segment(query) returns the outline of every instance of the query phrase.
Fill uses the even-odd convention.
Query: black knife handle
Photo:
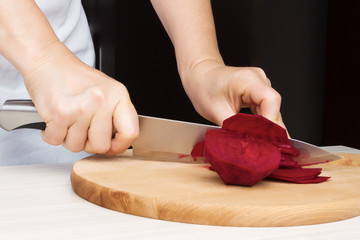
[[[46,126],[45,122],[39,122],[35,123],[31,123],[20,126],[14,129],[21,129],[26,128],[30,129],[45,130]]]

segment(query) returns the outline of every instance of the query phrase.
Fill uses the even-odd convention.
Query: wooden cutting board
[[[83,159],[74,164],[71,175],[71,181],[74,191],[83,198],[98,205],[121,212],[145,217],[187,223],[227,226],[254,226],[258,227],[289,226],[316,224],[337,221],[354,217],[360,215],[360,154],[341,154],[343,159],[332,163],[316,165],[323,168],[323,176],[331,176],[331,180],[318,184],[297,184],[268,180],[264,180],[252,187],[232,186],[225,185],[216,173],[206,168],[207,164],[196,164],[139,160],[128,156],[129,153],[121,156],[109,157],[99,155]]]

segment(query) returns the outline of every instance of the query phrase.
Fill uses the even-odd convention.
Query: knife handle
[[[23,128],[27,128],[43,130],[45,129],[46,125],[38,113],[32,101],[30,100],[7,100],[4,104],[0,112],[0,126],[6,130],[9,131],[16,129]]]

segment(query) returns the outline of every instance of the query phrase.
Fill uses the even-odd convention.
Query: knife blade
[[[10,131],[19,128],[30,128],[42,130],[45,129],[45,124],[40,116],[37,111],[32,101],[30,100],[7,100],[3,105],[0,111],[0,127],[8,131]]]
[[[139,115],[139,122],[140,132],[138,137],[132,145],[133,151],[133,155],[140,158],[144,157],[166,161],[194,162],[194,160],[189,156],[195,144],[201,141],[205,138],[205,134],[207,130],[221,128],[217,126],[173,120]],[[45,124],[37,112],[36,108],[31,100],[7,100],[0,111],[0,126],[8,131],[21,128],[45,129]],[[331,153],[317,146],[295,139],[289,139],[291,145],[300,151],[300,155],[293,159],[301,165],[309,165],[315,163],[328,162],[341,159],[338,155]],[[197,162],[202,163],[203,159],[199,158]]]
[[[139,116],[139,120],[140,134],[133,144],[134,151],[134,155],[148,157],[154,157],[175,158],[184,157],[190,154],[195,144],[203,140],[204,140],[206,131],[212,129],[220,129],[219,126],[206,125],[202,124],[159,118],[144,116]],[[318,163],[324,163],[341,159],[341,157],[337,155],[324,150],[317,146],[295,139],[289,139],[291,145],[299,150],[300,155],[292,158],[299,163],[298,164],[303,166]]]

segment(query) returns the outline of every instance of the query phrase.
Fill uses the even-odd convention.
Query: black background
[[[282,115],[292,137],[319,145],[343,145],[360,148],[360,122],[357,117],[359,110],[359,94],[360,86],[357,67],[360,54],[358,31],[360,31],[360,1],[309,0],[217,0],[212,1],[220,51],[227,65],[238,66],[257,66],[263,68],[275,88],[282,96]],[[120,81],[126,85],[139,114],[205,123],[209,123],[195,112],[182,87],[177,71],[173,47],[149,0],[126,1],[106,0],[84,0],[83,2],[89,21],[97,53],[97,68]]]

